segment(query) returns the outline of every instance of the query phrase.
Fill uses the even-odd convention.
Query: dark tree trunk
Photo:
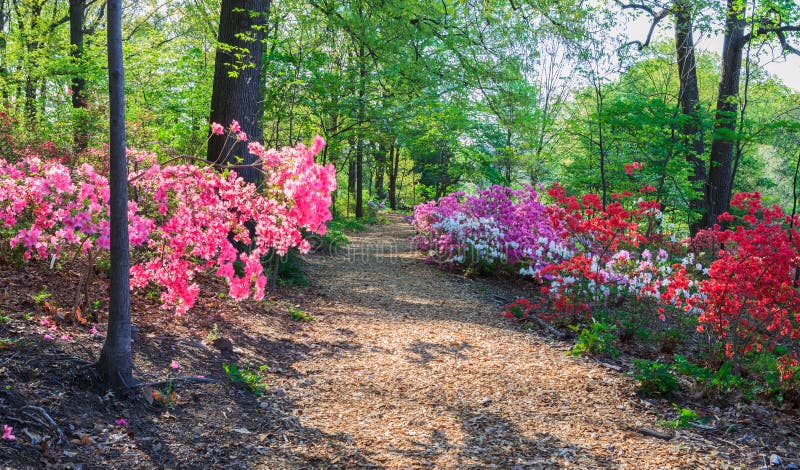
[[[706,190],[707,211],[702,224],[707,227],[717,222],[717,217],[729,209],[732,180],[732,163],[735,140],[738,101],[746,20],[746,5],[738,0],[728,0],[727,5],[722,60],[714,126],[714,133],[711,149],[709,172]]]
[[[359,104],[358,112],[359,126],[357,130],[356,155],[355,207],[355,217],[364,217],[363,198],[363,184],[364,144],[363,125],[366,115],[365,103],[366,85],[366,53],[364,45],[362,43],[359,48],[358,60],[359,66],[359,85],[358,94]]]
[[[24,91],[25,97],[24,104],[25,114],[30,126],[35,127],[37,122],[37,111],[36,102],[37,96],[36,89],[39,81],[28,68],[33,68],[36,54],[42,46],[39,40],[39,27],[41,20],[41,15],[44,4],[43,0],[31,3],[30,20],[28,34],[25,45],[27,57],[24,62],[26,66]]]
[[[390,209],[397,210],[397,181],[399,170],[399,148],[394,144],[390,146],[389,155],[389,166],[390,170],[388,176],[388,182],[389,186],[388,190],[388,194]]]
[[[385,178],[387,155],[387,148],[382,144],[380,144],[374,158],[375,160],[374,189],[378,199],[382,199],[386,198],[385,183]]]
[[[109,0],[107,4],[108,12],[108,54],[110,121],[110,291],[108,327],[107,335],[97,365],[98,373],[105,383],[115,388],[128,388],[133,384],[132,369],[129,273],[130,275],[127,205],[127,183],[124,90],[124,75],[122,49],[121,18],[121,0]]]
[[[690,218],[690,231],[692,236],[696,234],[700,228],[700,221],[705,208],[704,186],[707,177],[705,164],[703,159],[704,151],[704,143],[699,105],[699,90],[697,80],[695,53],[695,47],[693,41],[693,19],[690,5],[683,1],[676,1],[674,5],[675,37],[680,86],[679,95],[679,100],[682,112],[687,118],[682,130],[686,161],[691,165],[693,171],[689,179],[692,188],[701,195],[689,200]]]
[[[229,126],[232,120],[237,120],[250,141],[262,139],[260,95],[260,76],[262,65],[264,27],[270,4],[269,0],[223,0],[221,4],[218,40],[220,44],[229,45],[232,49],[218,47],[216,52],[211,107],[210,121]],[[256,162],[256,158],[249,153],[246,142],[241,142],[224,136],[211,135],[208,145],[207,160],[214,163],[250,165]],[[253,183],[260,183],[260,169],[255,167],[236,168],[237,173],[246,181]],[[242,61],[234,56],[245,52],[245,57]]]
[[[5,34],[0,34],[0,79],[4,85],[5,85],[8,74],[6,59],[7,42]],[[6,27],[9,20],[10,12],[10,5],[7,4],[5,0],[0,0],[0,31],[6,31]],[[0,90],[3,99],[2,106],[4,108],[8,108],[10,95],[7,87],[3,86],[2,90]]]
[[[71,80],[72,96],[72,106],[75,111],[73,117],[73,150],[77,154],[85,150],[88,144],[88,117],[85,112],[87,105],[85,93],[86,81],[81,74],[84,43],[84,20],[85,0],[70,0],[69,7],[70,42],[71,48],[70,52],[75,72]]]

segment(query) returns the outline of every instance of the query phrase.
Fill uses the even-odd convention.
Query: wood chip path
[[[675,439],[667,440],[641,434],[642,429],[660,430],[655,412],[638,396],[627,377],[592,361],[565,356],[565,345],[526,331],[499,316],[500,308],[490,287],[428,266],[408,243],[411,229],[398,215],[389,215],[390,224],[352,235],[350,244],[335,255],[312,255],[307,258],[314,308],[308,310],[318,320],[299,329],[293,339],[307,346],[314,360],[300,360],[290,365],[300,375],[283,383],[302,426],[329,438],[292,444],[294,454],[313,464],[315,454],[325,466],[406,468],[726,468],[739,466],[704,439],[696,438],[690,431],[678,431]],[[332,435],[340,444],[334,450],[329,446]]]

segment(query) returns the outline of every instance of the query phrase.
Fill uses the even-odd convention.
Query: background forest
[[[362,216],[367,200],[385,200],[388,207],[405,209],[452,191],[498,184],[514,186],[562,183],[572,191],[605,194],[630,188],[623,164],[640,161],[668,220],[685,230],[708,212],[723,213],[733,192],[759,190],[767,201],[792,209],[800,143],[798,119],[799,94],[765,71],[763,65],[795,51],[799,8],[791,2],[645,1],[640,4],[601,2],[476,1],[468,0],[387,2],[367,0],[276,0],[268,3],[265,24],[239,34],[264,37],[259,74],[248,48],[231,45],[224,47],[228,75],[248,74],[258,80],[258,130],[266,147],[288,146],[320,134],[327,142],[320,163],[334,163],[339,181],[334,211]],[[107,130],[104,2],[93,0],[0,0],[0,88],[13,141],[65,153],[103,144]],[[203,154],[207,138],[220,10],[219,1],[124,2],[123,18],[129,146],[156,151],[161,157]],[[710,35],[725,36],[733,46],[725,56],[693,46]],[[646,32],[650,21],[659,27]]]

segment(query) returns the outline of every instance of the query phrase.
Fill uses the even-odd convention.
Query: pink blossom
[[[264,168],[263,190],[243,182],[234,171],[225,176],[211,168],[185,164],[160,166],[152,153],[133,150],[128,151],[129,160],[140,165],[136,173],[131,173],[131,183],[140,197],[128,205],[129,228],[131,248],[140,248],[141,255],[131,267],[131,288],[138,289],[154,286],[161,289],[161,306],[178,314],[188,311],[198,298],[199,286],[194,280],[198,274],[208,271],[226,280],[230,295],[237,299],[263,296],[267,279],[258,259],[273,250],[282,254],[295,247],[305,252],[311,247],[303,238],[303,231],[324,234],[326,221],[330,220],[331,192],[337,187],[333,165],[319,166],[313,158],[322,149],[323,141],[317,138],[309,149],[302,145],[268,150],[255,141],[248,144],[251,153],[259,158]],[[45,161],[33,155],[13,164],[0,158],[0,219],[13,235],[0,241],[22,249],[24,259],[64,254],[89,256],[90,251],[108,250],[110,243],[108,212],[109,188],[104,168],[97,169],[87,163],[71,169],[56,161]],[[233,267],[239,254],[228,237],[232,232],[236,241],[255,246],[250,255],[241,261],[245,264],[244,276],[238,278]],[[249,220],[255,221],[255,234],[251,237],[242,224]],[[49,319],[41,319],[42,327],[55,327]],[[233,120],[231,131],[242,132],[239,124]]]
[[[178,362],[174,360],[172,360],[170,364],[170,368],[174,370],[176,370],[180,369],[180,366]]]
[[[129,423],[123,418],[119,418],[115,420],[115,425],[123,427],[129,427]]]
[[[212,121],[211,126],[211,130],[213,134],[219,135],[223,135],[224,131],[224,127],[218,123]]]
[[[231,132],[235,133],[239,133],[241,130],[241,128],[239,122],[236,120],[232,120],[230,126],[230,128]]]
[[[3,430],[2,439],[7,440],[15,440],[17,436],[12,435],[13,427],[4,424],[3,426]]]
[[[48,334],[44,334],[43,337],[46,340],[52,340],[55,338],[52,335]]]
[[[245,132],[241,131],[237,134],[238,140],[245,142],[243,141],[247,141],[248,136],[247,135]]]

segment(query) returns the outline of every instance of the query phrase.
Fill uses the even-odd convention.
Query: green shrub
[[[670,365],[654,361],[635,359],[634,362],[633,377],[639,384],[639,388],[641,392],[648,396],[657,395],[666,395],[678,390],[678,381],[675,375],[672,373]]]
[[[582,328],[576,325],[570,325],[569,328],[578,333],[577,341],[570,351],[573,356],[579,356],[586,354],[597,356],[607,355],[615,358],[619,353],[613,345],[615,337],[614,333],[616,326],[594,319],[588,328]]]
[[[268,389],[266,379],[263,374],[268,368],[267,364],[260,366],[257,371],[249,369],[247,366],[239,368],[235,362],[230,364],[223,364],[223,368],[230,382],[237,387],[252,393],[256,396],[262,396]]]

